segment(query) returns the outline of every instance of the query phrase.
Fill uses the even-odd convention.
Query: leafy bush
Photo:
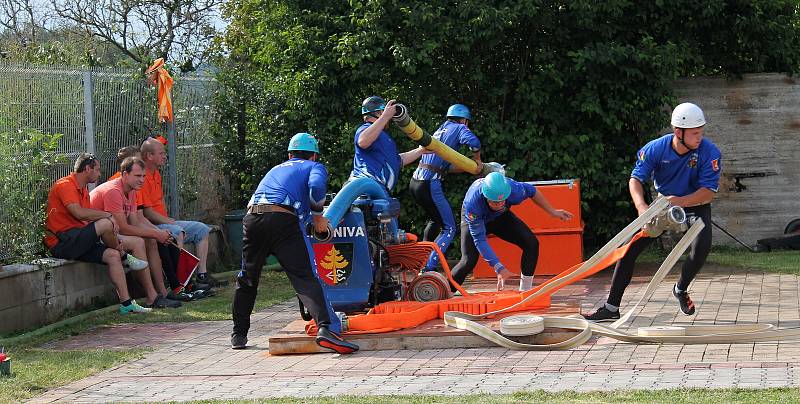
[[[268,168],[285,158],[287,141],[295,132],[310,131],[320,136],[323,159],[332,175],[330,186],[334,191],[345,181],[352,167],[353,134],[360,121],[358,108],[362,99],[373,94],[395,98],[409,106],[417,123],[432,132],[442,120],[447,106],[458,101],[469,106],[476,117],[473,130],[483,142],[483,160],[506,163],[512,177],[522,180],[580,178],[587,233],[602,238],[616,233],[634,214],[626,186],[636,149],[668,125],[669,108],[676,103],[669,84],[678,77],[702,74],[735,75],[748,72],[775,71],[795,72],[800,60],[796,1],[702,2],[682,0],[667,2],[520,0],[516,1],[370,0],[329,1],[239,0],[228,3],[227,15],[232,19],[221,45],[219,81],[226,87],[218,99],[223,118],[217,131],[235,188],[234,202],[240,206]],[[422,212],[404,191],[413,168],[406,168],[396,192],[403,202],[405,227],[420,233]],[[461,174],[447,179],[446,195],[456,209],[471,178]],[[397,130],[392,131],[405,151],[414,146]]]
[[[63,158],[55,153],[61,134],[47,134],[31,129],[21,131],[0,133],[0,208],[0,223],[4,223],[0,230],[0,264],[27,261],[42,253],[44,249],[42,242],[44,231],[45,212],[47,196],[51,182],[49,172]]]

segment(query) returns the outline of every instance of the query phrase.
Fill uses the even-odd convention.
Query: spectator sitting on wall
[[[115,167],[120,167],[122,163],[126,158],[131,157],[136,157],[141,158],[139,147],[135,146],[126,146],[118,150],[116,158]],[[106,180],[108,181],[122,177],[121,176],[121,171],[117,171]],[[136,193],[137,198],[136,202],[137,206],[141,204],[141,191]]]
[[[173,243],[162,244],[151,238],[146,238],[145,242],[147,246],[148,261],[152,267],[161,268],[168,281],[170,290],[167,295],[168,299],[184,301],[192,300],[192,297],[183,292],[183,285],[178,278],[177,273],[177,267],[180,251]],[[136,193],[136,213],[138,220],[140,226],[154,229],[161,230],[147,219],[143,214],[144,202],[142,198],[143,193],[140,188]],[[122,163],[126,158],[133,157],[141,158],[139,147],[133,146],[127,146],[120,149],[117,154],[116,162],[116,166],[120,167]],[[121,172],[117,170],[109,179],[109,181],[121,178]]]
[[[199,260],[197,275],[198,288],[203,289],[202,284],[217,286],[228,282],[221,283],[210,275],[207,271],[208,237],[210,229],[207,225],[196,221],[179,221],[168,216],[163,198],[162,179],[158,169],[165,164],[167,159],[164,144],[154,138],[148,138],[143,143],[140,149],[141,155],[146,165],[145,183],[142,189],[143,196],[144,216],[151,222],[160,228],[169,230],[178,243],[178,247],[182,248],[184,243],[195,244],[196,248],[196,254]]]
[[[136,157],[128,157],[121,163],[120,168],[121,177],[104,183],[91,191],[90,196],[91,208],[111,213],[119,228],[120,238],[125,244],[133,247],[136,254],[145,254],[149,257],[158,258],[158,250],[157,243],[166,244],[171,238],[169,231],[147,226],[139,222],[136,210],[136,192],[143,186],[145,174],[144,162]],[[159,258],[156,266],[151,260],[149,268],[150,277],[139,280],[147,294],[147,302],[144,307],[160,308],[171,307],[180,307],[182,303],[167,298],[168,291],[164,284],[164,275]]]
[[[119,310],[121,314],[148,312],[152,309],[142,307],[129,297],[123,265],[135,271],[139,279],[149,279],[148,263],[137,258],[125,251],[129,249],[117,238],[118,226],[112,214],[99,210],[91,209],[87,183],[96,183],[100,174],[100,164],[97,158],[87,153],[81,153],[76,160],[73,173],[56,181],[48,194],[45,243],[53,256],[57,258],[107,264],[109,269],[109,276],[115,288],[121,303]]]

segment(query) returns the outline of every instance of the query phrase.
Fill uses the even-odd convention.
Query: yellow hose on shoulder
[[[443,159],[458,168],[471,174],[484,176],[495,171],[505,174],[505,171],[501,165],[497,163],[487,163],[479,165],[477,162],[465,156],[424,132],[422,128],[417,125],[409,115],[407,107],[402,104],[395,104],[396,112],[392,119],[405,134],[413,141],[438,155]]]

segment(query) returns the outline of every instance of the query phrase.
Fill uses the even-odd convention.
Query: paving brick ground
[[[521,390],[542,389],[550,391],[572,390],[655,389],[700,387],[735,387],[754,388],[800,386],[800,344],[793,342],[741,344],[677,345],[639,345],[622,343],[606,338],[595,338],[579,348],[568,351],[532,352],[514,351],[502,348],[448,349],[361,352],[347,356],[332,354],[268,356],[267,337],[297,317],[296,305],[292,300],[255,314],[250,338],[252,347],[242,351],[229,350],[230,322],[217,322],[120,326],[73,338],[49,347],[53,349],[129,346],[135,340],[158,345],[157,350],[143,358],[46,393],[31,402],[53,402],[144,401],[249,398],[286,396],[420,394],[455,395],[474,393],[508,393]],[[782,327],[800,327],[800,281],[797,276],[746,272],[707,265],[690,290],[699,310],[693,317],[680,314],[668,288],[677,278],[669,277],[629,327],[672,324],[715,324],[769,322]],[[607,272],[567,288],[553,298],[576,299],[598,306],[605,300],[611,273]],[[644,274],[634,277],[622,306],[638,299],[650,277]],[[192,336],[178,341],[173,335],[178,333]]]

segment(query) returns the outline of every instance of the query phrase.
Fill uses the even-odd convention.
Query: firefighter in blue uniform
[[[322,215],[328,174],[324,165],[316,162],[319,151],[317,141],[312,134],[298,132],[289,142],[289,160],[272,168],[262,179],[248,204],[248,212],[243,220],[243,269],[239,274],[233,304],[233,318],[234,324],[231,342],[232,349],[242,349],[246,347],[251,315],[255,303],[260,275],[266,259],[271,254],[275,256],[287,275],[300,300],[314,319],[318,327],[316,343],[339,353],[353,353],[359,347],[343,340],[335,334],[341,331],[340,320],[325,297],[314,267],[313,251],[306,236],[305,226],[311,221],[317,234],[329,231],[328,221]]]
[[[487,236],[492,233],[503,240],[516,245],[522,250],[520,267],[521,271],[520,292],[532,289],[534,271],[538,260],[539,248],[538,240],[529,227],[510,210],[511,206],[517,205],[529,198],[549,214],[562,220],[572,219],[572,214],[566,210],[554,209],[543,195],[530,183],[518,182],[504,176],[496,171],[473,182],[466,193],[462,206],[461,239],[461,259],[452,272],[453,277],[459,284],[463,283],[467,275],[473,271],[480,253],[497,275],[497,290],[503,289],[506,280],[514,276],[499,259],[488,243]]]
[[[379,96],[370,96],[362,102],[361,110],[364,123],[356,130],[354,139],[355,153],[352,172],[349,178],[357,178],[366,177],[374,179],[391,192],[397,184],[400,168],[415,161],[423,154],[428,152],[421,146],[408,152],[398,153],[397,146],[391,136],[386,130],[395,112],[395,100],[391,100],[387,103]]]
[[[447,250],[451,243],[456,231],[455,221],[452,209],[444,193],[442,186],[442,181],[447,173],[461,172],[436,154],[425,154],[422,158],[410,181],[409,188],[417,203],[425,210],[428,220],[423,236],[423,241],[435,241],[443,253]],[[462,145],[468,146],[473,154],[473,159],[481,165],[480,152],[481,144],[479,140],[468,127],[472,117],[469,109],[464,104],[454,104],[447,110],[445,122],[434,132],[433,137],[456,151]],[[423,271],[434,271],[439,264],[439,255],[432,251]]]
[[[640,216],[649,206],[644,197],[644,185],[652,178],[657,192],[667,197],[672,205],[683,207],[689,217],[693,216],[703,220],[705,226],[691,245],[689,254],[683,265],[680,279],[672,288],[672,293],[678,301],[681,311],[686,315],[694,314],[695,306],[688,294],[689,285],[702,267],[710,250],[712,239],[710,203],[718,189],[721,170],[721,152],[710,140],[703,137],[706,121],[702,110],[696,104],[684,103],[677,106],[672,113],[671,122],[673,132],[647,143],[637,154],[637,160],[629,181],[629,190],[634,204]],[[635,261],[639,254],[656,239],[640,238],[616,265],[612,278],[612,286],[606,303],[595,312],[584,317],[594,321],[612,321],[620,318],[619,308],[623,294],[632,277]]]

